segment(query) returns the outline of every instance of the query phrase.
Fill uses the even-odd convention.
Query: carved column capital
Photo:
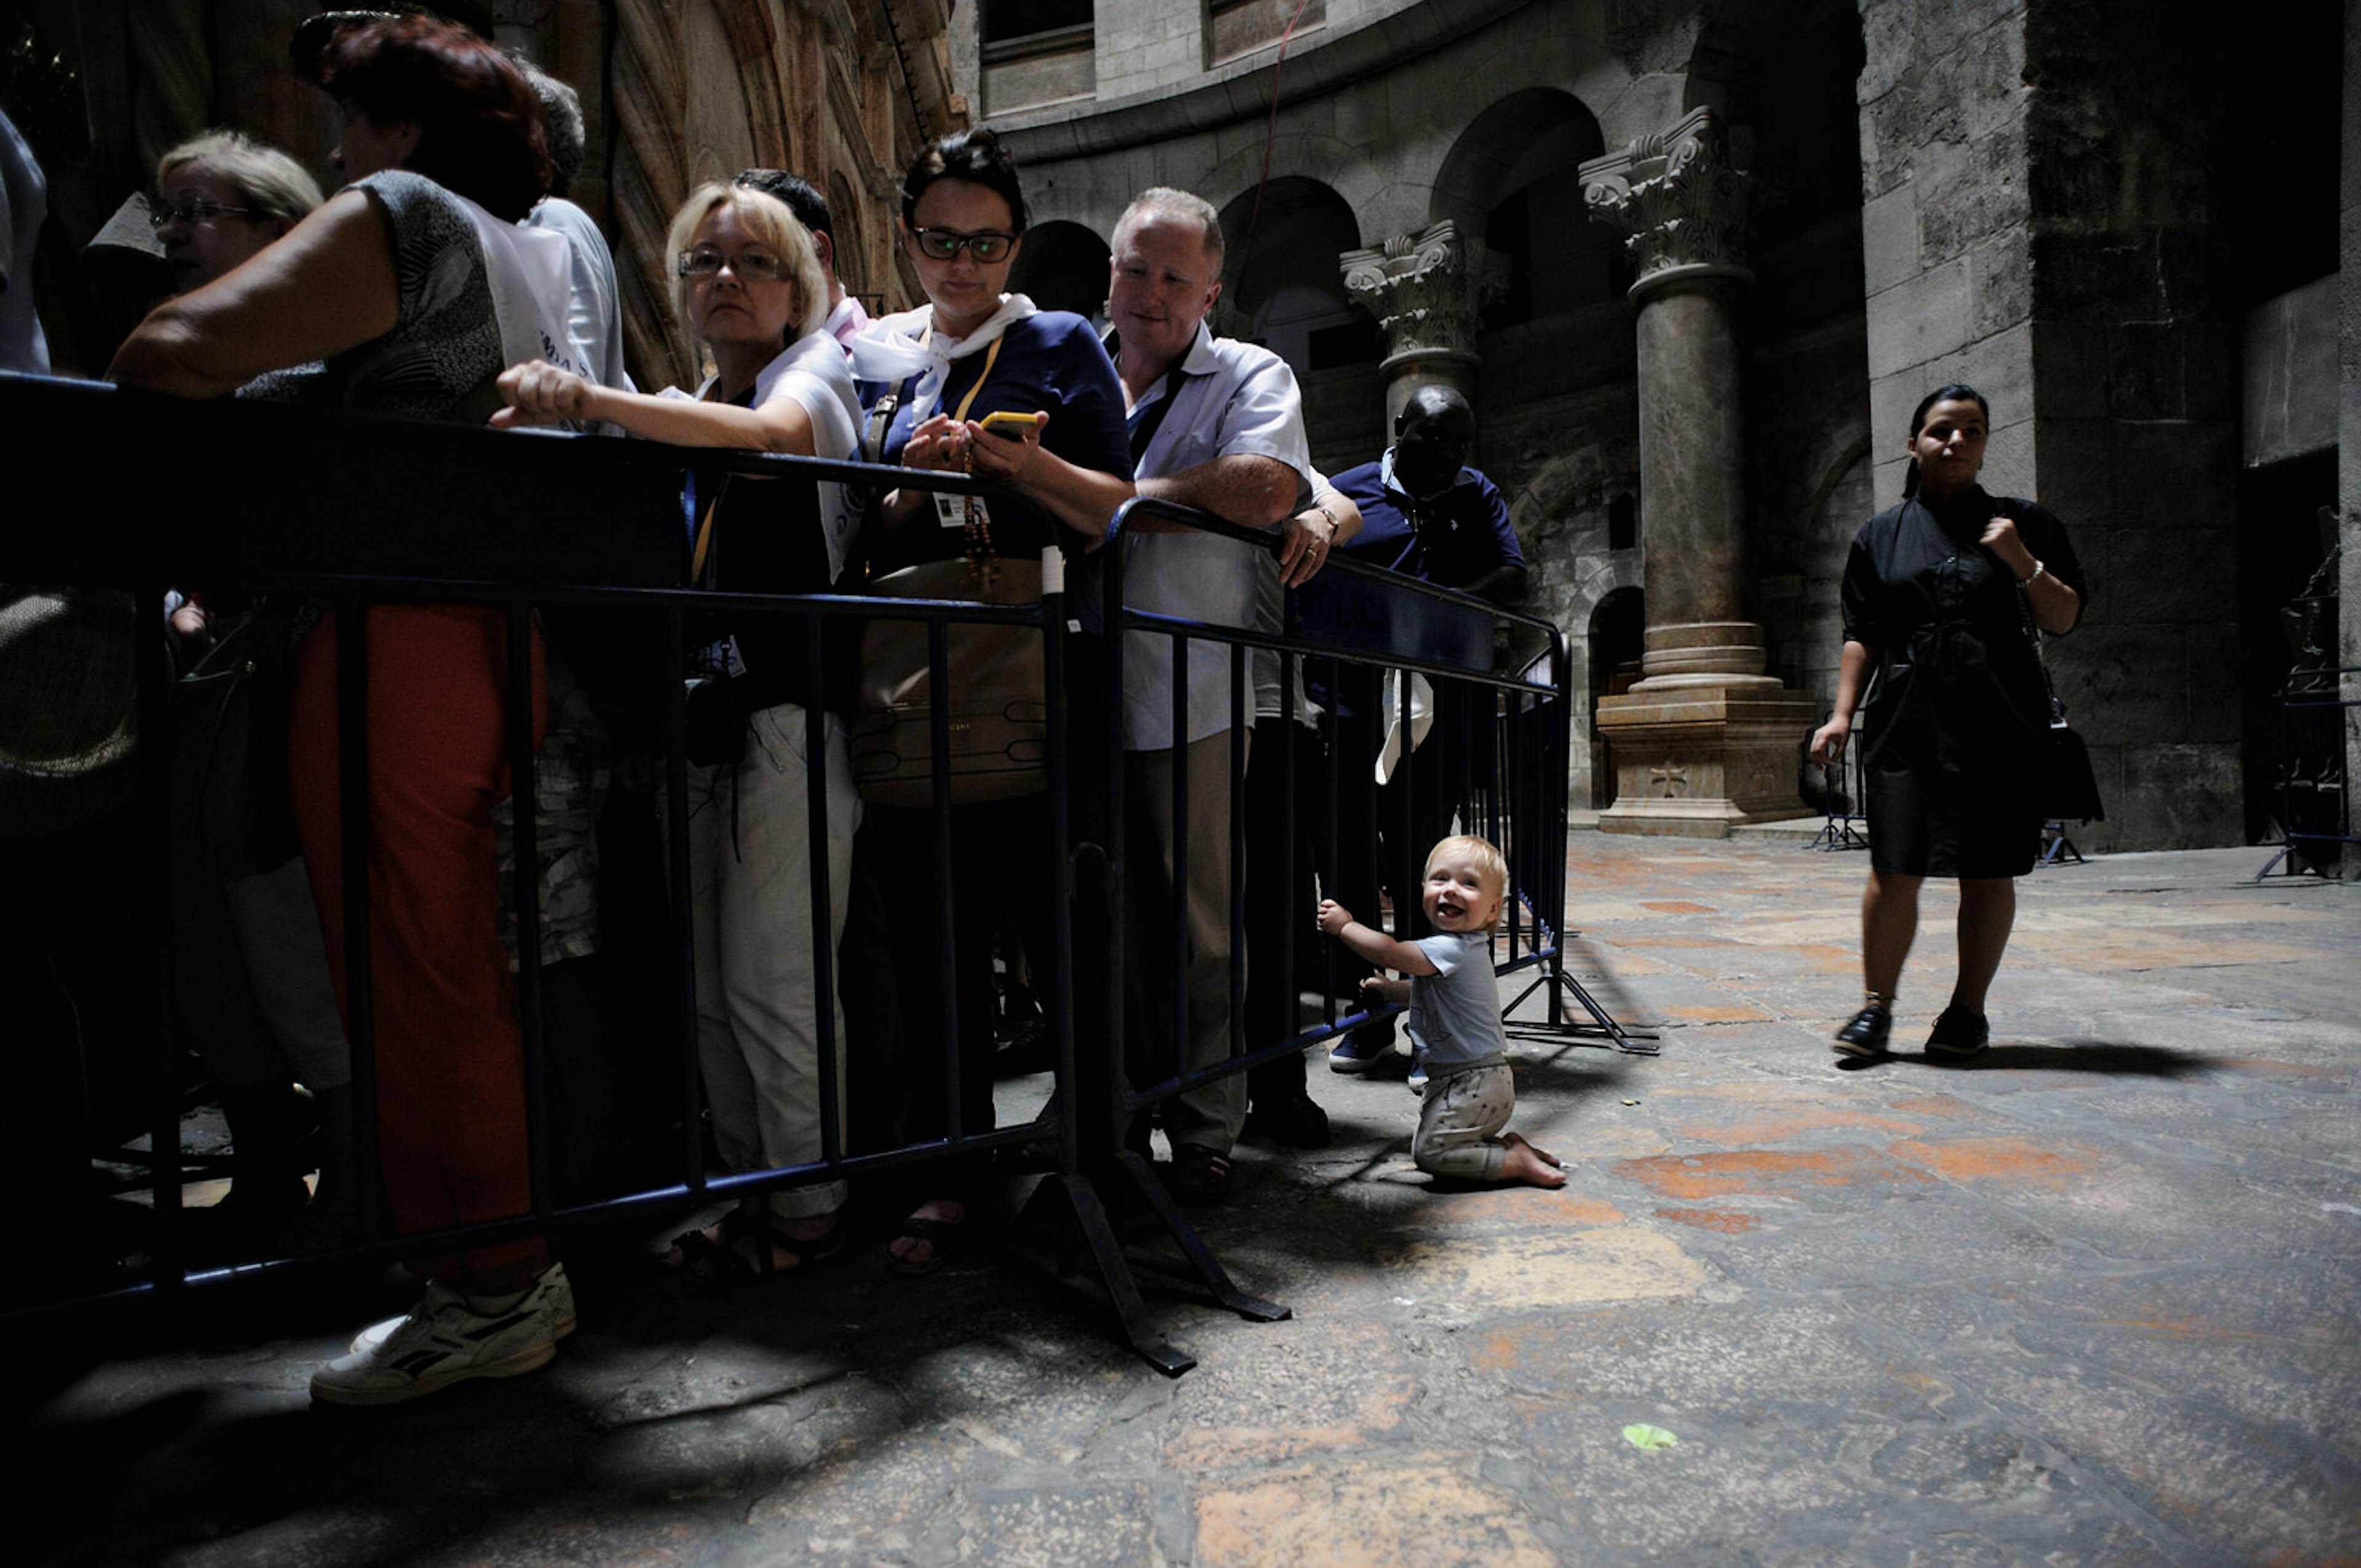
[[[1386,239],[1378,247],[1344,251],[1339,265],[1346,290],[1378,318],[1389,363],[1415,353],[1474,356],[1474,343],[1482,327],[1480,309],[1506,291],[1507,259],[1477,247],[1471,261],[1455,223],[1446,219],[1419,232]]]
[[[1582,163],[1579,171],[1590,213],[1625,236],[1625,248],[1638,274],[1631,293],[1635,298],[1678,280],[1716,277],[1752,281],[1744,263],[1747,229],[1759,194],[1751,175],[1730,165],[1726,138],[1709,109],[1701,107],[1687,114],[1667,132],[1643,136],[1620,150]]]

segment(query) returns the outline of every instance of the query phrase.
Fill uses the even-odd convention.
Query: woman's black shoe
[[[1849,1023],[1838,1031],[1834,1038],[1834,1047],[1839,1053],[1860,1058],[1872,1058],[1887,1054],[1892,1020],[1890,1009],[1883,1003],[1872,1003],[1860,1010]]]
[[[1932,1057],[1963,1059],[1979,1055],[1988,1047],[1990,1033],[1988,1021],[1984,1015],[1954,1003],[1948,1006],[1938,1017],[1926,1043],[1926,1051]]]

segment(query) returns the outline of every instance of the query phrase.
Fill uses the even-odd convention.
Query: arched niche
[[[1286,175],[1263,186],[1259,204],[1252,189],[1235,199],[1220,214],[1226,243],[1220,310],[1228,334],[1261,343],[1284,358],[1299,376],[1374,361],[1378,357],[1376,324],[1367,311],[1351,299],[1344,286],[1338,260],[1345,251],[1361,247],[1360,227],[1351,206],[1331,187],[1305,177]]]
[[[1598,698],[1626,691],[1641,675],[1645,614],[1642,589],[1635,584],[1611,576],[1604,582],[1586,586],[1598,594],[1583,623],[1582,662],[1587,667],[1590,720],[1584,728],[1584,743],[1576,749],[1587,777],[1585,797],[1595,809],[1613,805],[1614,784],[1608,744],[1595,724]]]
[[[1082,224],[1063,220],[1039,223],[1028,227],[1010,273],[1008,289],[1027,295],[1040,309],[1068,311],[1092,319],[1102,319],[1108,291],[1110,248],[1097,234]]]
[[[1609,228],[1590,219],[1582,193],[1578,166],[1606,150],[1597,118],[1579,100],[1557,89],[1535,87],[1511,93],[1486,108],[1463,131],[1437,172],[1429,221],[1454,220],[1463,235],[1510,260],[1507,297],[1486,308],[1486,324],[1492,329],[1576,311],[1615,298],[1629,284],[1619,239]]]

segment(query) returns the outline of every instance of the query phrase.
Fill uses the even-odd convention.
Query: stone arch
[[[1503,96],[1478,114],[1462,132],[1438,170],[1430,205],[1430,222],[1453,221],[1464,237],[1509,258],[1507,296],[1486,310],[1487,325],[1495,328],[1577,310],[1615,297],[1626,284],[1620,241],[1610,230],[1590,219],[1582,194],[1578,166],[1606,149],[1598,120],[1580,100],[1556,88],[1529,87]]]
[[[1577,706],[1569,759],[1569,801],[1576,806],[1610,806],[1614,791],[1606,746],[1595,729],[1596,698],[1608,690],[1610,658],[1603,661],[1599,640],[1601,607],[1613,598],[1636,609],[1644,576],[1644,549],[1614,546],[1612,521],[1619,500],[1629,501],[1628,459],[1620,453],[1587,444],[1552,457],[1516,483],[1510,498],[1510,515],[1532,574],[1532,598],[1527,608],[1567,630],[1569,662],[1561,687]],[[1635,618],[1629,626],[1630,656],[1638,656],[1640,628]]]
[[[1226,214],[1234,207],[1242,214],[1251,210],[1253,195],[1267,169],[1290,171],[1272,178],[1273,187],[1291,179],[1303,179],[1335,192],[1361,222],[1384,206],[1400,162],[1417,158],[1414,148],[1397,148],[1380,158],[1366,147],[1350,145],[1332,136],[1283,126],[1267,151],[1260,136],[1234,147],[1204,170],[1191,187]]]
[[[1376,325],[1367,311],[1352,300],[1343,284],[1338,258],[1362,244],[1356,215],[1342,195],[1324,183],[1298,175],[1275,178],[1259,194],[1251,189],[1237,197],[1220,214],[1226,241],[1219,330],[1264,344],[1283,357],[1299,375],[1377,358]]]
[[[1107,243],[1094,231],[1081,223],[1059,220],[1029,225],[1007,284],[1012,291],[1026,293],[1043,310],[1060,310],[1093,318],[1103,316],[1108,289],[1110,251]]]
[[[1641,564],[1627,552],[1621,559],[1592,555],[1580,563],[1574,594],[1563,625],[1581,630],[1568,638],[1569,665],[1562,688],[1580,705],[1569,751],[1569,798],[1601,809],[1614,803],[1615,784],[1608,744],[1596,727],[1598,698],[1624,688],[1637,675],[1644,630],[1644,594]]]

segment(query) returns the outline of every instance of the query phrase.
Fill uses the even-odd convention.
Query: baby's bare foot
[[[1503,1179],[1548,1189],[1561,1188],[1566,1180],[1561,1163],[1554,1157],[1515,1134],[1507,1134],[1503,1140],[1507,1147],[1501,1173]]]

